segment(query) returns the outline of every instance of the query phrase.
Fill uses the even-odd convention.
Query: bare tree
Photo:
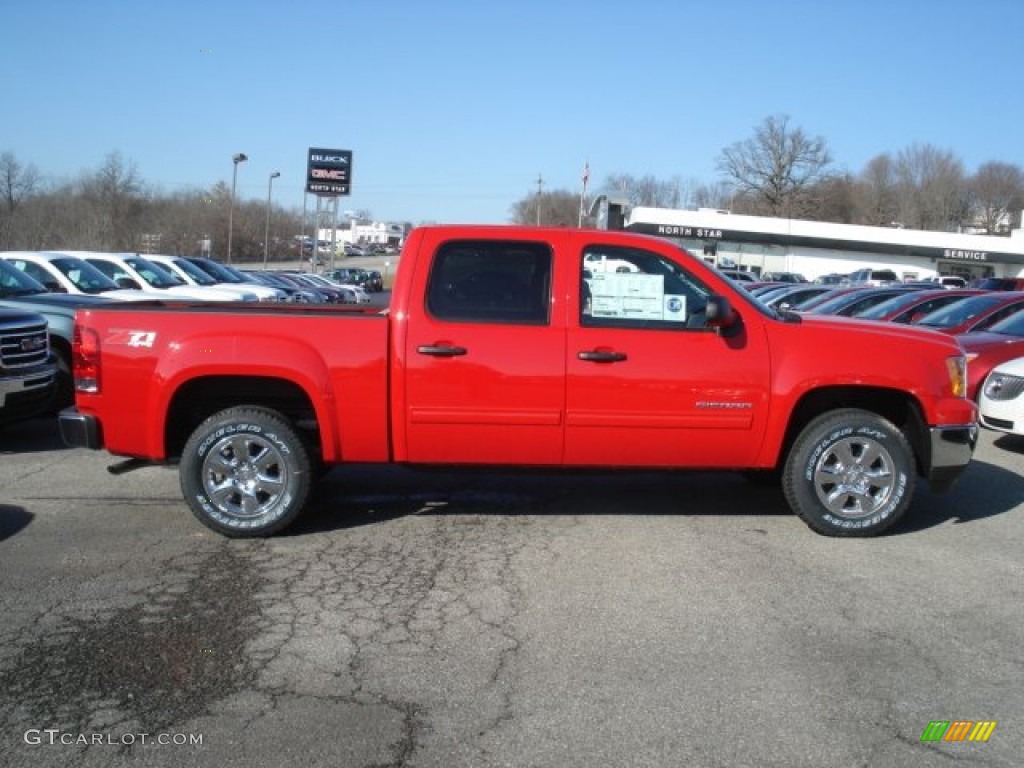
[[[886,153],[872,158],[859,175],[857,186],[857,219],[859,223],[876,226],[898,226],[899,206],[895,164],[891,156]]]
[[[134,163],[124,161],[117,151],[106,156],[104,162],[98,170],[81,178],[78,185],[82,205],[85,209],[86,247],[125,251],[138,249],[141,233],[141,219],[148,203],[148,195]]]
[[[807,198],[810,204],[806,216],[813,220],[850,224],[856,221],[858,214],[858,189],[856,181],[848,174],[839,174],[823,178],[809,188]]]
[[[972,212],[988,234],[1006,234],[1013,225],[1012,216],[1024,206],[1024,173],[1019,166],[1003,162],[992,161],[983,164],[969,180]]]
[[[575,227],[579,222],[580,199],[578,194],[567,190],[553,190],[540,193],[539,200],[536,192],[528,194],[522,199],[513,204],[511,208],[511,223],[532,225],[538,222],[538,202],[540,206],[540,222],[543,226],[566,227]]]
[[[34,165],[22,166],[13,153],[8,151],[0,155],[0,198],[2,205],[0,212],[0,247],[11,249],[17,222],[15,218],[18,210],[24,200],[36,193],[39,186],[39,175]]]
[[[733,144],[722,151],[717,162],[718,169],[736,189],[738,193],[756,201],[764,213],[774,216],[793,217],[804,215],[812,203],[807,195],[811,186],[825,177],[832,159],[824,138],[807,136],[802,129],[791,127],[788,116],[769,116],[755,131],[753,137]]]
[[[955,231],[968,217],[969,200],[963,166],[960,160],[948,150],[941,150],[931,145],[915,145],[899,152],[895,164],[899,205],[899,220],[911,228],[945,231]]]
[[[700,184],[695,186],[691,195],[691,202],[693,207],[698,208],[704,207],[725,210],[733,210],[735,191],[729,182],[718,181],[710,184]]]
[[[650,175],[639,177],[621,173],[608,175],[600,188],[600,192],[615,197],[625,198],[631,206],[640,206],[678,208],[682,205],[682,183],[678,176],[665,180],[660,180]]]

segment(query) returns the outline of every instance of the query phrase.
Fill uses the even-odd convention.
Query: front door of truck
[[[423,244],[424,253],[433,251],[423,302],[410,307],[404,351],[404,447],[409,461],[421,463],[514,464],[552,465],[562,462],[565,365],[564,323],[552,321],[553,248],[548,242],[513,240],[465,239]]]
[[[716,332],[705,324],[705,310],[711,290],[687,267],[683,253],[678,261],[641,247],[603,246],[593,241],[577,249],[579,292],[578,321],[568,323],[567,336],[566,464],[573,465],[728,467],[748,465],[759,450],[767,416],[769,387],[769,355],[760,315],[746,307],[745,325],[732,337]]]

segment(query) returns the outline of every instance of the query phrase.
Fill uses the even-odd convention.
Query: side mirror
[[[66,289],[56,280],[44,280],[43,284],[47,291],[53,293],[67,293]]]
[[[116,279],[116,282],[119,287],[127,289],[139,289],[142,287],[132,277],[122,276]]]
[[[716,329],[724,335],[730,335],[738,330],[741,326],[739,315],[733,310],[727,298],[719,295],[712,295],[707,298],[705,317],[707,326]]]

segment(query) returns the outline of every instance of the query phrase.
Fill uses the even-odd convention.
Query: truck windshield
[[[0,260],[0,298],[40,294],[47,292],[45,287],[36,280],[5,261]]]
[[[218,281],[202,270],[190,262],[183,258],[178,258],[173,261],[175,266],[199,285],[206,286],[215,285]]]
[[[172,275],[157,265],[145,259],[137,258],[126,258],[125,263],[134,269],[136,273],[151,286],[158,288],[169,288],[184,285],[184,281]]]
[[[239,284],[246,281],[237,277],[221,265],[209,259],[197,259],[191,261],[192,264],[208,274],[216,280],[220,282]]]
[[[68,257],[52,259],[49,263],[68,279],[76,288],[84,293],[97,294],[121,289],[116,283],[90,264],[80,259]]]

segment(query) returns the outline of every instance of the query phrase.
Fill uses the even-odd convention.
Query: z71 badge
[[[111,329],[105,343],[108,345],[125,345],[130,347],[145,348],[153,348],[157,334],[153,331],[121,329]]]

